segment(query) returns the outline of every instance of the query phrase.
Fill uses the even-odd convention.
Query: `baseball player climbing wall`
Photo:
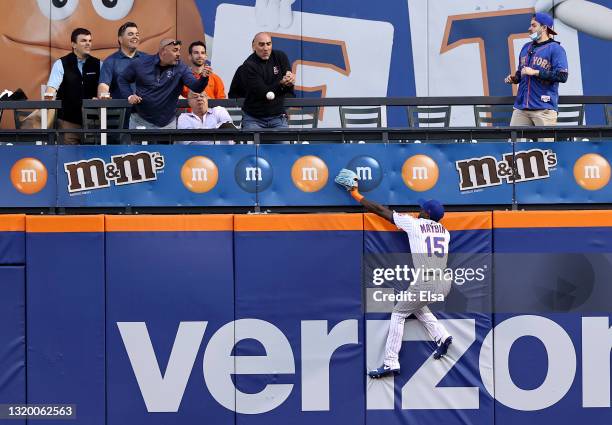
[[[455,272],[453,288],[445,301],[432,308],[455,339],[444,359],[432,360],[432,342],[416,321],[409,319],[405,327],[400,376],[369,380],[366,370],[380,365],[388,326],[389,304],[368,301],[380,287],[368,272],[371,259],[409,257],[406,234],[372,216],[359,214],[228,216],[0,216],[0,348],[0,405],[22,403],[73,404],[76,408],[75,424],[101,424],[199,422],[220,424],[335,423],[509,424],[543,421],[561,424],[609,425],[612,421],[610,405],[610,287],[611,211],[559,212],[447,213],[442,222],[451,233],[449,267]],[[458,272],[476,264],[492,267],[490,253],[495,252],[495,272],[468,284]],[[66,420],[50,419],[49,424],[65,424]]]
[[[492,379],[492,346],[482,346],[483,337],[491,330],[492,317],[486,307],[491,296],[490,281],[484,281],[475,286],[462,287],[455,285],[445,302],[448,307],[435,313],[453,336],[453,348],[442,361],[434,361],[431,356],[433,344],[421,325],[415,320],[408,320],[405,326],[404,341],[399,360],[402,372],[400,376],[367,381],[367,422],[399,424],[416,422],[425,424],[446,423],[489,424],[493,419],[493,403],[491,395],[485,391],[478,372],[478,357],[482,359],[480,374],[484,372],[483,379]],[[441,221],[451,233],[450,253],[458,253],[449,259],[450,264],[461,258],[467,258],[466,254],[486,262],[492,250],[491,217],[489,213],[473,214],[457,214],[449,214]],[[371,215],[365,215],[364,250],[366,261],[376,255],[396,253],[409,257],[410,247],[406,234],[383,220]],[[376,303],[376,285],[369,285],[366,291],[368,306],[366,313],[366,358],[368,369],[378,367],[382,362],[391,304],[383,305]],[[475,290],[477,294],[471,293],[471,302],[478,300],[482,307],[464,305],[466,295]],[[441,306],[437,303],[430,307],[435,310]]]

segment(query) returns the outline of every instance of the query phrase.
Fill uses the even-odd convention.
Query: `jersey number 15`
[[[427,247],[427,251],[428,257],[432,257],[434,254],[438,257],[442,257],[445,255],[444,248],[444,237],[427,237],[425,240]]]

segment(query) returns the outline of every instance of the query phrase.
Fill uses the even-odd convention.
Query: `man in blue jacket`
[[[130,129],[141,127],[149,129],[176,129],[176,110],[178,103],[178,98],[184,85],[188,87],[193,91],[199,93],[204,90],[208,82],[207,75],[197,80],[193,75],[190,68],[180,60],[180,53],[181,41],[173,39],[165,39],[160,42],[158,55],[142,55],[137,59],[133,60],[119,76],[118,83],[122,98],[126,98],[130,104],[135,105],[130,118]],[[135,83],[135,92],[132,91],[131,83]]]
[[[557,121],[558,99],[558,87],[560,82],[565,83],[568,77],[568,63],[565,51],[558,41],[553,40],[552,36],[557,34],[553,29],[553,20],[550,15],[543,13],[537,13],[532,16],[529,32],[532,41],[524,45],[520,52],[518,69],[515,74],[509,74],[504,81],[509,84],[519,84],[510,126],[554,126]]]

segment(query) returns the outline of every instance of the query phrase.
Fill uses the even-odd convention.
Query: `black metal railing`
[[[320,106],[324,107],[343,106],[435,106],[439,105],[462,106],[467,106],[484,104],[489,105],[513,105],[516,97],[510,96],[457,96],[455,97],[369,97],[315,98],[288,98],[284,100],[287,107],[298,106]],[[45,101],[28,101],[5,101],[0,103],[0,109],[37,109],[41,108],[54,109],[61,108],[61,100]],[[559,97],[559,104],[582,104],[589,105],[598,104],[603,105],[612,103],[612,96],[608,95],[594,96],[571,95]],[[97,99],[87,99],[83,101],[83,107],[102,107],[111,108],[130,107],[129,103],[124,99],[101,100]],[[244,99],[211,99],[208,103],[212,106],[241,107]],[[178,108],[184,108],[188,106],[187,99],[179,99]]]
[[[451,97],[368,97],[314,98],[288,98],[284,100],[287,107],[298,106],[376,106],[435,106],[439,105],[466,106],[483,104],[490,105],[513,105],[515,100],[514,96],[455,96]],[[559,97],[559,104],[606,104],[612,103],[612,96],[596,96],[570,95]],[[88,107],[100,107],[101,103],[106,101],[106,107],[128,107],[130,103],[122,99],[103,100],[84,100]],[[244,99],[210,99],[208,103],[212,106],[241,107]],[[179,107],[183,108],[188,106],[186,99],[179,99]]]
[[[488,140],[512,141],[524,139],[538,139],[571,140],[612,138],[612,126],[557,126],[553,127],[443,127],[322,128],[314,129],[303,128],[248,130],[131,130],[89,129],[85,130],[27,129],[0,130],[0,142],[30,142],[35,140],[46,144],[61,143],[65,133],[85,133],[90,135],[128,133],[132,143],[172,143],[197,138],[203,140],[231,140],[244,143],[251,142],[255,143],[302,142],[314,143],[327,142],[387,142],[391,141],[414,142],[468,142],[484,139]],[[401,97],[367,98],[304,98],[286,99],[285,106],[311,106],[328,107],[351,106],[424,106],[447,105],[455,106],[478,105],[513,105],[514,96],[467,96],[462,97]],[[48,101],[6,101],[0,103],[0,109],[8,110],[61,109],[61,100]],[[612,104],[612,96],[560,96],[559,104]],[[83,106],[89,108],[129,108],[129,103],[123,99],[105,100],[83,100]],[[239,107],[244,99],[209,100],[210,106]],[[187,99],[179,99],[178,108],[187,107]]]

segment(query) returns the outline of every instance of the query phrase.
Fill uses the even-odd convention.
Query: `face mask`
[[[532,33],[529,36],[531,40],[535,42],[536,41],[541,37],[542,32],[540,29],[539,31]]]

